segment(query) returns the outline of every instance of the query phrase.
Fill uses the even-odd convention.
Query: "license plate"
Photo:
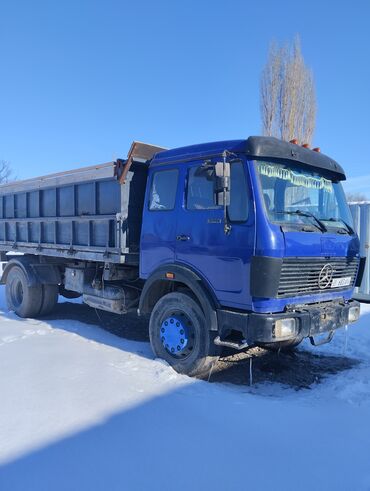
[[[333,279],[331,286],[332,288],[348,286],[351,284],[351,277],[346,277],[342,278],[337,278]]]

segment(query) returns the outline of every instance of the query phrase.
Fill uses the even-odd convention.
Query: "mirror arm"
[[[232,227],[228,220],[227,211],[227,193],[228,191],[230,194],[230,190],[226,187],[227,180],[231,181],[230,180],[230,176],[228,176],[226,180],[225,178],[226,170],[226,165],[227,151],[225,150],[222,155],[223,159],[223,174],[224,178],[223,187],[223,200],[224,222],[224,234],[228,236],[231,232]]]

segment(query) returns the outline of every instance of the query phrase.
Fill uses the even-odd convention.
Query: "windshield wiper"
[[[327,232],[327,228],[322,221],[315,216],[315,215],[310,212],[297,209],[298,210],[292,211],[275,211],[275,213],[280,214],[297,215],[302,216],[309,217],[315,220],[319,229],[323,232]]]
[[[346,228],[349,234],[353,235],[355,232],[351,226],[344,220],[340,218],[337,218],[332,217],[328,218],[322,218],[321,220],[325,221],[334,222],[342,222]]]

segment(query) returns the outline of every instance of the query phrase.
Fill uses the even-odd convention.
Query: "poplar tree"
[[[307,143],[311,145],[315,127],[316,111],[316,101],[314,81],[312,72],[305,64],[301,50],[300,40],[298,35],[292,43],[280,46],[276,43],[272,43],[270,47],[267,62],[262,71],[260,85],[260,104],[263,134],[267,136],[274,136],[289,141],[296,138],[300,144]]]

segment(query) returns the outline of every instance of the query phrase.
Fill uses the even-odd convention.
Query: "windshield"
[[[279,223],[297,226],[319,229],[323,232],[329,229],[335,229],[343,233],[353,233],[353,225],[351,213],[346,202],[344,193],[340,183],[331,181],[318,172],[290,163],[284,164],[265,161],[256,161],[256,166],[262,190],[266,210],[271,221]]]

